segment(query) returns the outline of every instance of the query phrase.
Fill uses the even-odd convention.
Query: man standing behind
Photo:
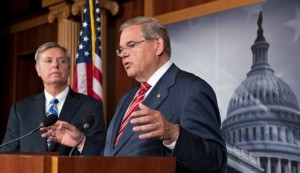
[[[133,88],[121,98],[108,129],[104,153],[105,156],[175,156],[177,161],[176,168],[176,172],[180,173],[199,172],[223,172],[226,165],[227,155],[225,144],[220,133],[220,126],[221,122],[216,97],[214,92],[210,85],[200,78],[190,73],[181,70],[174,64],[170,61],[171,53],[171,49],[169,37],[166,28],[155,19],[146,17],[139,17],[129,20],[121,26],[120,46],[117,50],[117,54],[121,59],[128,76],[133,78],[141,84]],[[56,141],[61,142],[67,145],[71,145],[66,138],[73,136],[81,136],[78,130],[74,129],[70,124],[63,122],[58,122],[49,129],[53,130],[42,135],[45,137],[51,135],[56,136],[49,141]],[[89,148],[90,153],[95,143],[87,140],[78,147],[79,149]],[[88,154],[83,151],[82,154]]]
[[[76,93],[68,86],[67,81],[70,71],[70,57],[67,49],[54,42],[49,42],[40,46],[37,50],[35,56],[36,65],[35,65],[38,76],[42,79],[44,87],[44,92],[34,96],[25,99],[14,104],[11,109],[5,136],[3,142],[6,142],[17,138],[24,135],[38,126],[49,114],[53,114],[57,115],[59,120],[68,122],[76,126],[78,128],[82,130],[85,117],[90,115],[94,116],[94,124],[88,132],[86,138],[92,138],[98,142],[98,146],[96,148],[103,151],[106,132],[103,117],[103,104],[99,101],[83,94]],[[56,143],[47,143],[45,138],[40,137],[42,132],[37,132],[25,138],[15,142],[6,145],[0,148],[0,152],[57,152],[61,155],[68,155],[71,149],[72,148]]]

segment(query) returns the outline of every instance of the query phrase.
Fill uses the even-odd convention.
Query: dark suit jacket
[[[60,120],[66,121],[76,126],[77,128],[82,130],[85,116],[89,115],[93,115],[95,119],[94,123],[87,133],[87,138],[94,138],[98,143],[96,147],[99,151],[103,150],[106,133],[103,117],[103,104],[99,101],[83,94],[76,93],[71,89],[70,89],[60,114],[59,119]],[[44,92],[39,94],[25,99],[14,104],[11,109],[5,136],[3,142],[9,141],[24,135],[39,126],[42,121],[46,118],[45,113],[45,97]],[[1,152],[57,152],[61,155],[68,155],[71,149],[70,147],[55,143],[48,149],[47,148],[46,138],[41,138],[42,131],[38,131],[25,138],[7,145],[0,148]]]
[[[162,140],[158,139],[140,140],[137,135],[141,134],[132,131],[133,125],[128,123],[123,132],[116,146],[113,145],[121,122],[124,115],[139,86],[135,87],[123,96],[118,105],[114,116],[110,124],[107,132],[107,136],[104,153],[105,156],[175,156],[177,161],[176,172],[188,173],[189,172],[223,172],[227,159],[227,154],[225,144],[220,133],[220,117],[215,94],[212,88],[203,80],[192,74],[183,71],[173,64],[161,78],[143,102],[146,106],[159,111],[163,114],[165,118],[171,122],[180,126],[180,133],[175,147],[172,151],[165,147]],[[87,141],[85,148],[93,142]]]

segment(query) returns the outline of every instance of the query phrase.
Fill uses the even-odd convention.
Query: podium
[[[21,154],[0,154],[0,166],[1,172],[6,173],[69,173],[86,173],[84,172],[93,173],[175,173],[176,161],[175,157],[114,157],[74,156],[70,157],[66,156],[61,156],[38,154]]]

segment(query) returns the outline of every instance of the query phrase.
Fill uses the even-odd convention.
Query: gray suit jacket
[[[76,126],[77,128],[82,130],[85,116],[89,115],[93,115],[95,119],[94,123],[87,133],[87,138],[92,138],[98,141],[98,145],[94,146],[99,150],[103,150],[106,133],[103,117],[103,104],[99,101],[83,94],[76,93],[71,89],[70,89],[60,114],[59,119],[60,120],[66,121]],[[9,141],[24,135],[34,129],[38,127],[41,122],[45,119],[45,97],[44,92],[39,94],[25,99],[14,104],[11,108],[10,114],[6,130],[6,133],[3,142]],[[23,139],[4,146],[0,150],[2,152],[57,152],[61,155],[68,155],[71,148],[60,144],[54,143],[48,150],[47,147],[46,138],[41,138],[42,131],[38,131]]]

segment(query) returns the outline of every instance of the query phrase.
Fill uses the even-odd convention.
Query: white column
[[[284,166],[284,173],[288,173],[288,165],[286,163]]]
[[[297,167],[296,166],[292,166],[292,173],[297,173],[296,170]]]
[[[282,159],[278,158],[277,169],[276,173],[277,171],[277,173],[281,173],[281,160]]]
[[[270,158],[268,156],[267,161],[267,168],[266,173],[271,173],[271,167]]]
[[[288,173],[291,173],[291,160],[288,160]]]

